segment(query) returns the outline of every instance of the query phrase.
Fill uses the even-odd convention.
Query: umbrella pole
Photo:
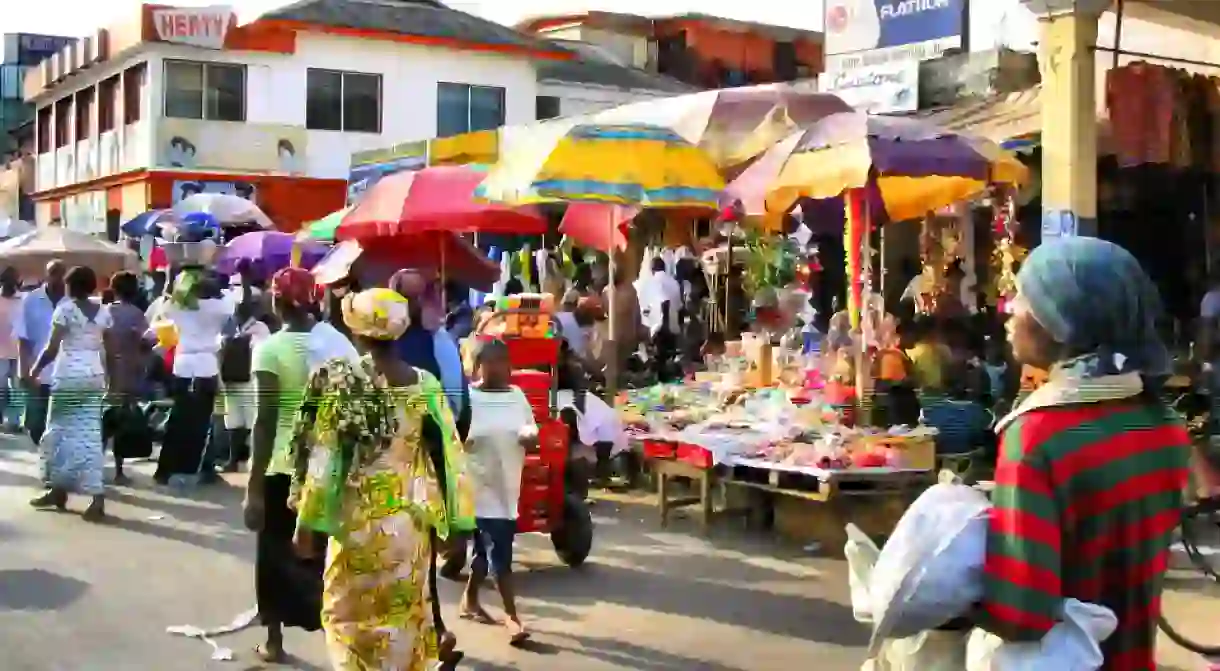
[[[613,241],[614,216],[610,215],[610,224],[612,232],[608,264],[609,281],[607,327],[608,332],[607,345],[609,352],[606,363],[606,374],[605,401],[613,407],[618,388],[619,360],[619,344],[616,338],[617,314],[617,291],[615,254],[616,246]]]

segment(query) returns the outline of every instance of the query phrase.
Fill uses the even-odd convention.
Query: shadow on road
[[[521,594],[533,599],[550,601],[563,606],[575,606],[595,602],[608,602],[627,607],[709,621],[787,637],[802,638],[844,646],[867,646],[868,636],[864,628],[855,623],[850,608],[839,603],[806,595],[794,596],[736,587],[668,574],[664,575],[642,570],[593,563],[578,571],[563,568],[529,571],[518,574]],[[697,577],[700,573],[696,566],[686,573]]]
[[[88,584],[80,580],[38,569],[0,571],[0,610],[21,611],[56,611],[66,608],[83,596],[89,588]]]
[[[639,671],[685,671],[696,668],[705,671],[736,671],[732,667],[640,646],[617,640],[567,634],[561,634],[563,638],[574,642],[577,646],[547,645],[553,654],[564,652],[593,659],[627,669]]]

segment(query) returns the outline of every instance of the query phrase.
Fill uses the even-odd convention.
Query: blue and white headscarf
[[[1019,293],[1040,325],[1060,344],[1065,346],[1071,358],[1058,364],[1059,368],[1084,378],[1139,372],[1148,382],[1162,380],[1171,373],[1171,361],[1166,347],[1157,330],[1157,321],[1162,317],[1162,303],[1157,289],[1134,256],[1118,245],[1092,237],[1073,237],[1044,243],[1033,250],[1024,262],[1016,278]]]

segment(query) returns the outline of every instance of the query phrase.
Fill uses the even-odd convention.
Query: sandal
[[[479,624],[490,625],[500,624],[496,620],[481,607],[474,610],[473,611],[463,606],[459,613],[459,618],[463,620],[472,621]]]
[[[457,641],[456,637],[450,632],[445,632],[440,635],[438,643],[438,661],[441,663],[436,667],[440,671],[452,671],[456,670],[457,666],[464,658],[464,652],[456,650]]]
[[[61,490],[49,489],[44,494],[29,501],[30,505],[35,508],[44,509],[53,507],[61,511],[66,510],[67,494]]]
[[[519,646],[526,642],[530,638],[530,634],[520,622],[516,620],[510,619],[504,622],[510,633],[510,645],[515,646]]]
[[[104,501],[99,497],[93,499],[89,506],[82,515],[82,519],[87,522],[101,522],[105,520]]]
[[[259,644],[254,647],[254,652],[257,658],[262,662],[268,664],[282,664],[287,660],[287,656],[285,652],[282,648],[273,650],[269,648],[266,644]]]

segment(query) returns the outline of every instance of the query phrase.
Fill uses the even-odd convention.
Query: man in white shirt
[[[648,328],[652,338],[654,360],[657,370],[658,378],[663,381],[667,379],[672,368],[669,364],[678,350],[677,336],[680,332],[680,312],[682,300],[682,289],[676,279],[668,273],[664,259],[657,257],[651,262],[652,274],[645,283],[643,288],[644,294],[641,298],[641,306],[644,323]]]
[[[253,349],[272,334],[269,327],[256,317],[257,298],[252,296],[237,306],[229,332],[221,341],[221,378],[223,402],[223,429],[228,439],[228,457],[222,468],[227,472],[236,472],[249,457],[249,434],[254,425],[256,402],[251,366]],[[238,296],[230,294],[228,300],[241,300]],[[214,423],[213,428],[214,434],[218,427]]]

